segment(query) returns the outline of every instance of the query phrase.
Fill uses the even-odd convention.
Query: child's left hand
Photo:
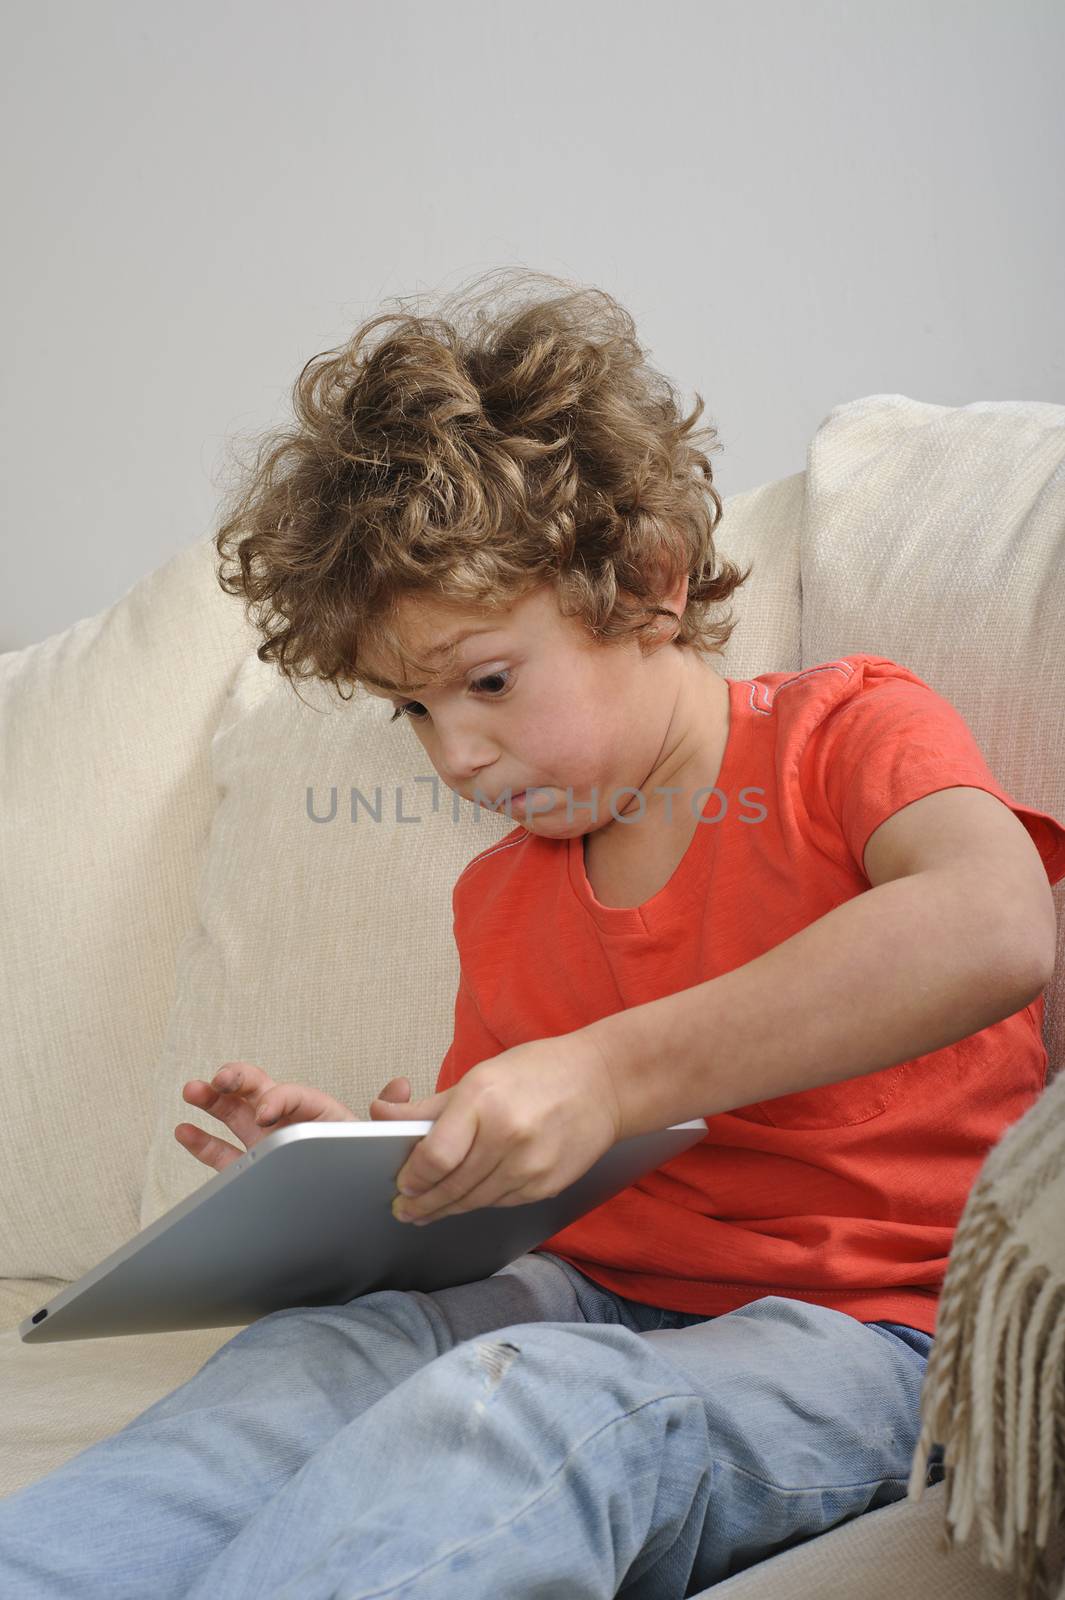
[[[581,1177],[622,1136],[620,1109],[606,1060],[583,1029],[572,1033],[519,1045],[475,1065],[453,1087],[422,1100],[403,1103],[375,1099],[369,1110],[373,1120],[435,1120],[435,1127],[419,1141],[397,1176],[397,1188],[409,1186],[410,1196],[398,1196],[392,1207],[397,1220],[428,1221],[490,1205],[519,1205],[554,1196]]]

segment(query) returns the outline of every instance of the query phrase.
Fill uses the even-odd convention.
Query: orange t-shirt
[[[615,1012],[694,986],[748,963],[870,886],[861,866],[866,842],[879,823],[923,795],[959,785],[988,790],[1011,808],[1034,838],[1052,885],[1065,876],[1065,828],[1049,815],[1019,804],[998,785],[962,715],[915,674],[879,655],[855,654],[805,669],[728,681],[732,720],[722,767],[688,849],[668,883],[639,908],[605,907],[586,879],[582,838],[550,841],[519,827],[469,861],[453,888],[454,930],[461,966],[453,1040],[438,1074],[437,1091],[452,1087],[472,1066],[518,1044],[571,1032]],[[822,1304],[866,1321],[891,1319],[934,1334],[938,1300],[957,1222],[987,1151],[1037,1099],[1046,1077],[1042,995],[1022,1010],[948,1047],[879,1071],[710,1116],[706,1138],[540,1244],[603,1286],[644,1304],[713,1316],[771,1294]]]

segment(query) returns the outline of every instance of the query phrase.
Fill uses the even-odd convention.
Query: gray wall
[[[0,75],[4,194],[0,649],[20,648],[100,610],[179,549],[212,531],[227,437],[288,418],[288,391],[301,366],[394,296],[449,289],[487,267],[519,264],[606,288],[628,307],[653,358],[690,398],[698,389],[725,447],[711,458],[725,496],[803,469],[808,439],[833,406],[881,391],[952,405],[990,399],[1065,400],[1065,312],[1062,298],[1065,11],[1059,0],[764,0],[594,0],[252,3],[37,0],[8,10]]]

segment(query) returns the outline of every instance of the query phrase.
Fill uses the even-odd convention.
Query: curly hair
[[[263,640],[256,653],[290,679],[317,678],[342,691],[363,681],[392,690],[401,686],[360,671],[360,651],[385,649],[433,682],[451,671],[453,652],[434,665],[408,657],[395,627],[397,602],[414,595],[488,616],[552,581],[562,615],[580,618],[592,639],[647,638],[665,616],[677,623],[671,642],[713,653],[723,651],[736,622],[711,616],[751,574],[715,556],[713,535],[723,511],[706,451],[719,448],[713,426],[692,433],[704,401],[684,417],[672,384],[648,363],[630,314],[605,291],[522,269],[496,269],[444,299],[435,315],[387,310],[363,323],[345,344],[308,360],[293,389],[297,427],[266,433],[230,497],[214,540],[222,590],[241,597]],[[679,618],[659,603],[686,572],[688,602]],[[499,290],[518,290],[520,303],[493,310],[490,303]]]

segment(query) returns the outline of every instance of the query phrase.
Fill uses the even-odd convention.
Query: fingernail
[[[397,1188],[400,1194],[407,1196],[411,1196],[416,1192],[413,1186],[407,1183],[397,1183]]]

